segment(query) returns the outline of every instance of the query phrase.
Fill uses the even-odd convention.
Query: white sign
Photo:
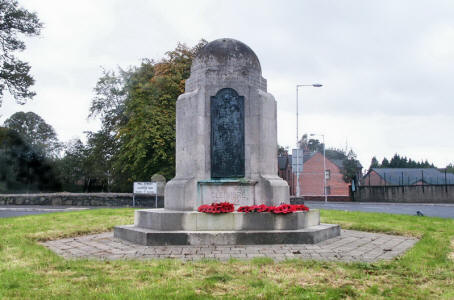
[[[296,173],[298,167],[298,171],[300,174],[303,170],[303,149],[292,149],[292,170],[295,174]]]
[[[157,194],[157,183],[155,182],[134,182],[134,186],[133,193],[136,194]]]

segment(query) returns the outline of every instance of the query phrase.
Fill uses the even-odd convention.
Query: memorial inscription
[[[211,97],[211,178],[239,178],[244,177],[245,173],[244,120],[244,97],[239,95],[234,89],[228,88],[222,88],[216,95]]]
[[[254,204],[254,185],[240,185],[226,184],[222,185],[222,189],[219,189],[219,185],[215,184],[201,184],[201,198],[200,205],[205,204],[228,202],[234,204],[235,206],[252,205]]]

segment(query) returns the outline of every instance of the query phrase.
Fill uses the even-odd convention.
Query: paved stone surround
[[[51,241],[42,244],[58,254],[68,259],[81,258],[106,259],[149,259],[174,258],[186,260],[211,259],[227,260],[231,258],[246,259],[257,257],[269,257],[277,261],[294,258],[350,262],[354,261],[363,262],[374,262],[380,260],[389,260],[402,254],[414,245],[418,240],[414,238],[348,230],[342,230],[340,236],[316,244],[258,245],[212,246],[142,246],[114,238],[112,232]]]

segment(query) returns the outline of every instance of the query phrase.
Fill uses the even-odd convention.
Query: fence
[[[353,201],[358,202],[393,202],[416,203],[454,203],[454,184],[447,184],[445,185],[437,184],[431,185],[399,185],[389,186],[391,185],[383,186],[359,186],[353,194]]]
[[[371,186],[400,186],[423,185],[450,185],[454,184],[454,174],[445,172],[446,170],[443,172],[432,169],[425,170],[405,171],[400,172],[396,171],[392,172],[382,172],[378,173],[374,171],[374,172],[368,174],[362,181],[362,185]]]

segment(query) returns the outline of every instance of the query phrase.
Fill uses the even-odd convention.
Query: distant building
[[[303,155],[303,170],[300,174],[299,178],[300,186],[300,196],[305,197],[315,198],[324,196],[324,187],[323,154],[319,152],[311,152]],[[341,196],[344,197],[350,197],[350,187],[351,183],[346,183],[343,178],[343,175],[341,171],[343,167],[343,159],[331,159],[326,156],[326,173],[327,177],[326,184],[326,194],[332,198]],[[279,176],[288,182],[290,189],[290,196],[296,196],[296,174],[292,172],[292,155],[283,154],[278,157],[278,172]],[[358,165],[358,178],[360,178],[361,170],[362,166]]]
[[[303,171],[300,177],[300,185],[301,187],[300,192],[301,196],[324,196],[324,189],[323,154],[319,152],[311,152],[303,156]],[[326,194],[330,196],[350,196],[350,183],[346,183],[343,178],[343,175],[341,171],[343,167],[343,160],[339,159],[329,159],[327,156],[325,160],[326,168]]]
[[[288,153],[285,153],[278,156],[278,175],[285,180],[286,180],[289,186],[289,191],[290,195],[295,195],[295,190],[296,176],[292,171],[292,155],[288,155]]]
[[[362,179],[362,185],[378,186],[393,185],[418,185],[427,184],[431,185],[450,184],[454,184],[454,174],[448,173],[435,168],[371,168],[368,172]]]

